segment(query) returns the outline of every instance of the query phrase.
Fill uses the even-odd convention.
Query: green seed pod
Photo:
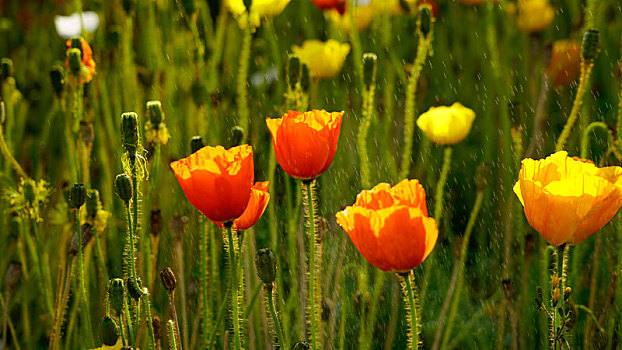
[[[75,209],[79,209],[85,202],[87,194],[86,189],[83,184],[81,184],[77,183],[72,186],[70,190],[69,197],[70,201],[69,202],[71,208]]]
[[[122,135],[122,142],[123,146],[128,154],[135,155],[137,147],[138,141],[138,115],[133,112],[122,113],[122,125],[121,129]]]
[[[369,88],[374,85],[376,80],[377,64],[377,55],[374,53],[365,53],[363,56],[364,78],[364,83],[367,88]]]
[[[71,48],[73,49],[69,49],[68,54],[67,52],[68,58],[70,71],[75,75],[79,75],[81,68],[81,55],[80,50],[76,48]]]
[[[286,80],[287,78],[287,85],[293,90],[295,89],[295,85],[299,82],[301,74],[301,63],[299,57],[292,55],[288,57]]]
[[[154,127],[157,128],[159,125],[164,119],[164,114],[162,108],[161,102],[159,101],[148,101],[146,106],[147,110],[147,116]]]
[[[237,126],[232,127],[231,130],[231,140],[230,147],[233,147],[241,145],[244,139],[245,135],[245,131],[242,127],[235,125]]]
[[[583,34],[582,49],[581,53],[583,60],[588,61],[593,61],[597,58],[600,48],[600,32],[596,29],[589,29]]]
[[[109,281],[108,290],[108,296],[110,304],[110,307],[118,313],[121,313],[123,309],[124,296],[125,292],[124,281],[119,278],[114,278]]]
[[[261,280],[266,284],[270,284],[274,282],[276,278],[277,268],[277,260],[275,255],[273,251],[269,248],[265,248],[257,251],[255,259],[255,263],[258,275]]]
[[[420,14],[419,23],[419,29],[425,38],[430,32],[432,28],[433,21],[434,21],[432,13],[432,9],[430,5],[422,5],[419,9]]]
[[[14,76],[14,68],[13,61],[9,58],[4,58],[0,59],[0,76],[3,80]]]
[[[252,4],[252,0],[243,0],[244,5],[248,13],[249,11],[250,13],[250,11]]]
[[[26,179],[22,182],[21,186],[24,197],[24,198],[28,204],[32,206],[34,204],[36,196],[35,192],[36,184],[34,180],[30,179]]]
[[[297,342],[292,346],[292,350],[309,350],[310,348],[310,346],[308,342],[304,341],[300,341],[298,342]]]
[[[489,186],[492,175],[492,171],[489,165],[485,163],[481,163],[476,167],[475,178],[475,184],[479,192],[485,190],[487,186]]]
[[[202,137],[197,135],[192,137],[190,145],[191,147],[191,153],[194,153],[205,146],[203,142],[203,141]]]
[[[129,296],[135,300],[138,301],[142,295],[142,282],[140,277],[136,278],[138,286],[129,278],[126,281],[126,285],[128,293]]]
[[[22,264],[21,263],[16,261],[12,261],[9,265],[5,276],[5,280],[7,288],[10,290],[14,289],[21,277]]]
[[[131,180],[129,176],[124,173],[118,175],[115,179],[115,186],[116,192],[120,199],[122,199],[127,205],[132,198],[133,192]]]
[[[100,340],[103,344],[108,346],[112,346],[116,344],[118,340],[120,331],[118,326],[114,320],[111,317],[105,316],[101,322],[99,328],[99,334]]]
[[[97,215],[97,211],[99,210],[99,193],[97,189],[89,189],[87,191],[86,208],[88,217],[93,218]]]
[[[58,66],[54,66],[50,72],[50,79],[53,90],[57,97],[60,97],[64,89],[65,80],[64,79],[64,73],[62,67]]]
[[[176,286],[177,282],[174,274],[171,268],[169,267],[168,267],[161,270],[160,273],[161,280],[166,290],[170,292],[174,290]]]
[[[150,234],[155,237],[159,236],[159,235],[163,228],[163,219],[162,215],[161,210],[157,209],[158,210],[152,210],[150,216]]]

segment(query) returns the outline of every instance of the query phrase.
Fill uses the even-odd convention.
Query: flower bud
[[[147,116],[151,123],[153,127],[157,129],[159,125],[163,120],[164,116],[162,108],[161,103],[160,101],[148,101],[147,104]]]
[[[101,322],[99,328],[99,336],[100,340],[104,345],[109,346],[113,346],[117,343],[119,336],[120,331],[118,326],[114,320],[110,317],[106,315]]]
[[[151,321],[153,329],[154,337],[156,340],[157,341],[161,339],[162,335],[162,324],[160,318],[157,316],[153,316]]]
[[[21,185],[23,194],[26,201],[28,203],[32,206],[34,204],[36,195],[35,196],[35,191],[36,185],[35,181],[31,179],[27,179],[23,181]]]
[[[152,210],[150,216],[150,234],[157,237],[159,235],[163,228],[163,219],[162,215],[161,210],[157,209],[158,210]]]
[[[301,68],[301,87],[303,91],[308,91],[310,84],[310,75],[308,66],[304,63]]]
[[[82,241],[81,242],[82,248],[83,250],[86,246],[94,236],[94,228],[90,223],[86,223],[81,226],[81,237]],[[78,242],[78,235],[75,233],[70,244],[69,253],[72,257],[73,256],[77,255],[79,251]]]
[[[65,80],[64,79],[64,73],[62,67],[58,66],[55,66],[50,72],[50,78],[52,87],[57,97],[60,97],[64,89]]]
[[[242,127],[235,125],[237,126],[232,127],[231,132],[231,140],[230,147],[233,147],[241,145],[244,139],[245,135],[245,131]]]
[[[377,55],[374,53],[365,53],[363,56],[364,85],[368,88],[374,85],[376,80],[377,64]]]
[[[570,287],[566,287],[564,291],[564,301],[567,302],[568,302],[571,294],[572,290]]]
[[[161,270],[160,273],[161,280],[166,290],[170,292],[174,290],[176,286],[177,282],[174,274],[171,268],[169,267],[168,267]]]
[[[427,36],[431,31],[434,20],[432,12],[432,8],[428,3],[419,7],[420,16],[418,25],[420,30],[424,37],[428,37]]]
[[[194,153],[198,151],[199,149],[204,147],[205,146],[203,142],[203,140],[201,136],[200,136],[197,135],[192,137],[190,145],[191,147],[191,153]]]
[[[141,298],[142,294],[142,282],[140,277],[136,277],[137,284],[136,285],[130,277],[126,281],[126,285],[128,293],[128,295],[132,298],[137,301]]]
[[[83,49],[82,44],[83,38],[79,37],[74,37],[69,40],[71,40],[70,44],[70,48],[78,49],[80,52],[80,56],[84,55],[83,54]]]
[[[0,77],[3,80],[14,76],[14,70],[13,61],[9,58],[4,58],[0,59]]]
[[[133,112],[122,113],[122,143],[127,153],[131,156],[135,154],[136,152],[138,141],[138,115]]]
[[[119,278],[114,278],[109,281],[108,290],[108,296],[110,304],[110,307],[118,313],[121,313],[123,309],[124,296],[125,292],[124,281]]]
[[[310,346],[308,342],[304,341],[300,341],[298,342],[297,342],[292,346],[292,350],[309,350],[310,348]]]
[[[300,79],[301,71],[301,65],[299,57],[292,55],[290,55],[288,59],[287,68],[287,85],[293,90]]]
[[[70,71],[75,75],[78,75],[81,69],[81,53],[79,49],[77,48],[70,48],[67,53]]]
[[[16,261],[12,261],[9,265],[5,276],[5,280],[8,290],[13,290],[19,281],[21,276],[22,263]]]
[[[588,29],[583,36],[581,56],[582,56],[583,60],[588,61],[593,61],[597,58],[600,48],[600,35],[598,29]]]
[[[115,179],[115,186],[116,192],[120,199],[121,199],[127,204],[131,200],[133,193],[131,181],[130,177],[124,173],[118,175]]]
[[[258,277],[266,284],[271,284],[275,281],[276,277],[276,273],[277,265],[276,257],[273,251],[269,248],[265,248],[257,251],[255,261]]]
[[[86,189],[83,184],[74,184],[71,188],[69,194],[70,204],[71,208],[75,209],[79,209],[85,202],[86,198]]]
[[[93,218],[95,218],[99,209],[99,193],[97,189],[89,189],[87,191],[86,208],[88,217]]]

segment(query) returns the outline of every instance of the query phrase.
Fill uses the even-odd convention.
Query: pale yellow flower
[[[310,76],[316,78],[329,78],[333,77],[339,73],[343,66],[345,59],[350,51],[350,45],[347,43],[340,43],[332,39],[325,42],[317,40],[308,40],[304,42],[302,46],[293,45],[292,49],[295,56],[299,57],[300,61],[308,66],[309,70]]]
[[[251,26],[254,28],[259,26],[261,19],[270,18],[274,17],[281,13],[291,0],[253,0],[251,5],[250,18]],[[237,20],[241,28],[246,28],[247,22],[248,20],[245,6],[244,5],[243,0],[224,0],[227,7]]]
[[[353,11],[352,15],[354,19],[355,27],[359,32],[368,28],[372,21],[375,11],[374,7],[370,5],[365,6],[359,6],[347,7],[345,12],[342,16],[335,10],[325,12],[326,17],[335,25],[335,27],[343,31],[350,31],[351,27],[350,16],[351,16],[350,11]]]
[[[539,32],[543,31],[550,26],[554,18],[555,12],[554,8],[550,4],[548,0],[518,0],[518,15],[517,24],[520,30],[527,32]]]
[[[432,107],[426,112],[420,115],[417,121],[418,127],[434,142],[440,145],[453,145],[463,140],[469,133],[476,114],[470,109],[457,102],[448,107],[446,106]]]

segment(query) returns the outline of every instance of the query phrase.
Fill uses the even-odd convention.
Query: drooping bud
[[[269,248],[265,248],[257,251],[255,261],[258,277],[266,284],[271,284],[275,281],[276,277],[276,273],[277,267],[276,257],[273,251]]]
[[[299,57],[292,55],[290,55],[288,59],[287,68],[287,85],[293,90],[300,79],[301,71],[301,65]]]
[[[147,110],[147,116],[153,127],[157,129],[159,125],[163,120],[164,118],[164,114],[162,108],[161,102],[159,101],[148,101],[146,106]]]
[[[5,278],[6,285],[8,290],[13,290],[19,281],[21,276],[22,265],[21,263],[16,261],[12,261],[9,265],[6,273]]]
[[[76,48],[71,48],[67,53],[70,71],[75,75],[78,75],[81,69],[81,54],[80,49]]]
[[[600,48],[600,34],[598,30],[593,28],[586,31],[583,36],[581,56],[582,56],[583,60],[588,61],[593,61],[597,58]]]
[[[420,18],[419,16],[419,28],[424,37],[428,35],[432,29],[433,24],[434,20],[432,12],[432,8],[430,4],[425,4],[419,7]]]
[[[159,235],[163,228],[163,219],[162,215],[161,210],[157,209],[158,210],[153,210],[151,211],[150,220],[150,234],[156,237]]]
[[[14,76],[14,70],[13,61],[9,58],[4,58],[0,59],[0,77],[3,80]]]
[[[201,136],[195,135],[197,136],[193,136],[190,143],[191,149],[191,153],[194,153],[205,146],[203,142],[203,140]]]
[[[114,278],[109,281],[108,292],[108,296],[110,304],[110,307],[118,313],[121,313],[123,309],[123,304],[125,291],[124,282],[121,278]]]
[[[131,199],[133,194],[132,190],[133,191],[130,177],[127,174],[123,173],[116,176],[115,181],[115,186],[116,192],[120,199],[122,199],[127,205]]]
[[[239,145],[243,142],[245,135],[245,131],[242,127],[235,125],[237,126],[232,127],[231,132],[231,138],[230,147],[240,146]]]
[[[177,282],[174,274],[171,268],[169,267],[168,267],[161,270],[160,273],[161,280],[166,290],[170,292],[174,290],[176,286]]]
[[[86,246],[94,236],[94,229],[92,225],[88,223],[86,223],[81,226],[81,238],[82,248],[83,250]],[[70,246],[69,250],[69,254],[73,256],[77,255],[79,251],[78,242],[78,238],[77,234],[74,234]]]
[[[363,55],[364,81],[365,85],[368,89],[375,84],[376,79],[377,65],[377,55],[374,53],[366,53]]]
[[[296,342],[292,347],[292,350],[308,350],[310,349],[310,345],[308,342],[304,341],[298,341],[300,342]]]
[[[137,149],[138,139],[138,115],[133,112],[122,113],[122,125],[121,129],[122,135],[122,143],[127,153],[131,156],[135,155]]]
[[[54,66],[50,72],[50,79],[53,90],[57,97],[60,97],[64,89],[65,80],[64,79],[64,73],[62,67],[58,66]]]
[[[142,282],[140,277],[137,277],[136,280],[137,284],[136,285],[130,277],[126,281],[126,285],[128,293],[128,295],[132,298],[137,301],[141,298],[142,294]]]
[[[88,217],[93,218],[96,216],[99,209],[99,191],[96,189],[88,189],[87,192],[86,208]]]
[[[69,196],[71,208],[75,209],[79,209],[85,202],[87,193],[86,194],[86,189],[83,184],[75,184],[71,187],[70,192],[70,196]]]
[[[119,336],[120,331],[118,326],[116,322],[110,317],[106,315],[101,322],[99,328],[99,334],[100,340],[104,345],[109,346],[113,346],[117,343]]]

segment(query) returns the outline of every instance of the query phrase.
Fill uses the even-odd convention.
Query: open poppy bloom
[[[599,230],[612,219],[622,205],[622,168],[618,167],[599,168],[589,161],[568,157],[567,152],[560,151],[542,160],[524,159],[514,191],[523,205],[526,217],[531,226],[553,246],[559,246],[564,243],[576,244],[583,241]]]
[[[355,204],[346,208],[336,214],[337,222],[349,235],[353,243],[359,251],[371,264],[384,271],[393,272],[403,272],[411,270],[423,262],[431,252],[436,243],[438,235],[436,221],[428,216],[424,190],[418,180],[410,180],[406,179],[393,187],[386,183],[380,183],[370,190],[364,190],[357,197]]]
[[[80,50],[81,50],[82,63],[82,67],[80,73],[78,77],[78,83],[83,84],[90,82],[95,74],[96,68],[96,64],[92,57],[92,50],[87,42],[82,38],[80,38],[81,46]],[[66,40],[67,51],[72,49],[72,40]],[[69,67],[69,60],[67,59],[65,63],[68,69]]]
[[[292,50],[294,55],[298,57],[300,61],[308,66],[310,76],[314,78],[331,78],[338,74],[342,68],[346,58],[350,51],[350,45],[347,43],[342,43],[331,39],[325,42],[317,40],[306,40],[302,46],[293,45]]]
[[[448,107],[446,106],[432,107],[426,112],[419,116],[416,123],[419,128],[434,142],[440,145],[453,145],[463,140],[469,133],[476,114],[470,109],[457,102]]]
[[[568,39],[564,40],[558,40],[553,43],[550,61],[546,69],[546,74],[556,87],[567,85],[574,81],[578,75],[580,68],[580,62],[581,46],[579,42],[575,40]]]
[[[326,10],[333,9],[337,10],[340,14],[344,14],[346,9],[346,5],[347,1],[345,0],[311,0],[315,5],[315,6],[321,10]]]
[[[343,112],[328,112],[324,110],[313,110],[308,112],[303,112],[290,111],[281,118],[267,118],[266,122],[272,136],[276,160],[286,173],[297,179],[308,180],[315,178],[324,172],[331,164],[336,152],[342,120]]]
[[[250,199],[245,210],[241,216],[233,221],[233,228],[237,230],[246,230],[253,226],[261,217],[265,210],[270,200],[270,195],[268,191],[269,181],[257,182],[253,185]],[[219,226],[224,228],[223,224],[218,222],[214,222]]]
[[[186,158],[171,163],[170,166],[174,172],[183,191],[190,202],[209,219],[216,222],[228,222],[240,217],[248,206],[251,196],[254,179],[254,167],[252,147],[248,145],[241,145],[227,150],[220,146],[213,147],[207,146],[200,149]]]

